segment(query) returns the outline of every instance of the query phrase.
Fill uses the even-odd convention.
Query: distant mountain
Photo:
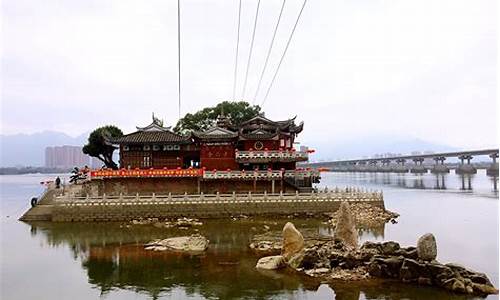
[[[3,167],[26,166],[44,166],[45,154],[45,148],[49,146],[60,146],[64,145],[83,146],[86,142],[88,134],[86,133],[76,137],[72,137],[64,133],[55,131],[44,131],[39,133],[29,134],[0,135],[0,166]]]
[[[375,154],[394,153],[408,154],[414,151],[432,151],[436,152],[462,150],[457,148],[438,144],[415,138],[377,135],[379,136],[361,137],[357,139],[336,139],[317,142],[312,141],[301,143],[316,150],[316,153],[311,156],[312,161],[325,161],[332,160],[361,158],[365,156],[371,157]],[[39,133],[31,134],[0,135],[1,152],[0,155],[0,167],[29,166],[44,166],[44,159],[45,147],[50,146],[60,146],[65,145],[82,146],[87,142],[88,132],[74,138],[62,132],[50,131],[44,131]]]
[[[438,152],[457,151],[462,149],[445,145],[434,143],[416,138],[411,138],[388,136],[373,136],[369,137],[362,137],[355,139],[334,140],[325,142],[309,143],[308,146],[317,151],[311,157],[313,161],[325,161],[371,157],[377,154],[384,154],[388,153],[395,154],[411,154],[411,152],[418,151],[422,152],[427,151]]]

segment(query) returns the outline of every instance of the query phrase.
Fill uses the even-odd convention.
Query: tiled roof
[[[170,131],[138,131],[136,132],[122,136],[122,137],[110,140],[110,142],[120,144],[124,143],[124,144],[128,143],[132,144],[137,143],[189,143],[190,141],[189,137],[182,136],[177,134]]]
[[[198,131],[193,131],[193,136],[194,136],[201,139],[209,139],[213,140],[228,139],[232,139],[237,137],[238,133],[227,129],[215,126],[214,126],[205,131],[202,132]]]

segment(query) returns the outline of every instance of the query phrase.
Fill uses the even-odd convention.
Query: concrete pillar
[[[465,154],[467,155],[462,155],[457,158],[459,158],[461,162],[459,166],[457,168],[455,172],[457,174],[475,174],[477,173],[477,169],[471,164],[470,165],[470,161],[473,157],[470,155],[469,155]],[[464,164],[464,160],[467,160],[467,164]]]
[[[424,160],[424,158],[420,157],[417,157],[413,158],[414,165],[410,170],[410,172],[416,174],[420,174],[427,173],[428,170],[427,169],[422,163]]]
[[[365,161],[360,161],[359,163],[358,161],[357,170],[360,172],[367,172],[368,170],[367,166],[367,162]]]
[[[382,161],[382,165],[379,170],[381,172],[392,172],[392,167],[390,166],[391,160],[387,159],[383,159]]]
[[[403,159],[401,158],[397,160],[396,159],[397,165],[392,168],[393,172],[398,173],[406,173],[410,170],[405,166],[406,159]]]
[[[446,157],[442,156],[437,156],[439,157],[434,157],[433,159],[435,162],[435,164],[431,170],[431,173],[436,174],[448,173],[450,172],[449,168],[445,165],[444,164],[444,160],[446,160]]]
[[[369,166],[367,171],[370,172],[377,172],[378,170],[378,166],[377,168],[378,161],[376,160],[372,160],[370,161],[369,162]]]
[[[498,153],[493,153],[488,156],[491,158],[492,158],[492,163],[487,169],[487,175],[490,176],[498,176],[499,174],[499,166],[497,162],[497,157],[498,159],[499,155]]]
[[[271,186],[271,191],[273,195],[275,192],[275,181],[273,178]]]

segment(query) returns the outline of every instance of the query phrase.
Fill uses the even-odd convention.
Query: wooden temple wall
[[[105,194],[110,196],[125,195],[134,195],[138,193],[139,195],[164,194],[170,193],[175,194],[199,194],[200,192],[207,193],[232,193],[233,191],[239,193],[248,193],[248,191],[263,193],[265,191],[270,194],[273,190],[272,185],[272,181],[259,181],[255,182],[251,180],[199,180],[197,176],[192,178],[127,178],[113,179],[95,180],[85,183],[79,191],[79,196],[84,196],[89,195],[93,197]],[[286,193],[295,192],[295,188],[284,181],[282,191]],[[274,191],[278,193],[281,189],[281,180],[275,180],[274,185]]]

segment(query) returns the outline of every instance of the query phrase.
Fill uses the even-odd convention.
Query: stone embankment
[[[443,264],[437,261],[437,246],[435,237],[431,234],[427,234],[418,239],[417,247],[401,247],[398,242],[390,241],[381,243],[365,242],[359,249],[353,241],[356,236],[350,210],[347,204],[339,212],[337,227],[343,230],[336,230],[334,239],[328,240],[306,241],[302,235],[292,223],[287,223],[283,229],[281,255],[276,255],[259,259],[256,268],[277,269],[287,267],[313,277],[318,277],[324,280],[365,280],[373,277],[390,279],[413,284],[438,287],[458,293],[484,296],[490,294],[498,294],[497,290],[485,274],[476,272],[456,264]],[[271,244],[271,251],[278,248],[276,244]],[[254,249],[258,248],[253,244]]]

